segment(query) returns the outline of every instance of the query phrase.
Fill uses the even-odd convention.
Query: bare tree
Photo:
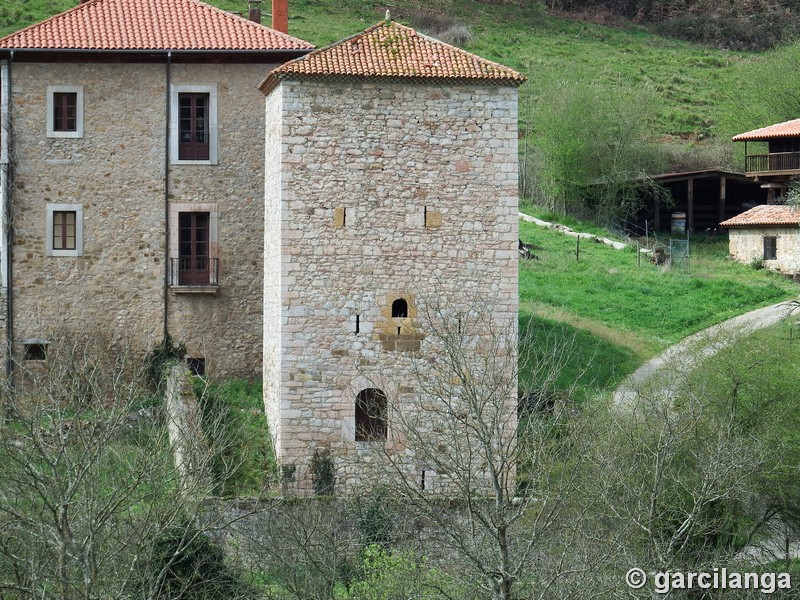
[[[578,461],[582,444],[588,442],[571,418],[574,409],[569,390],[557,390],[556,379],[570,358],[570,345],[561,340],[535,345],[533,331],[519,333],[515,314],[512,322],[503,321],[489,309],[456,314],[445,305],[419,304],[427,351],[408,358],[415,390],[413,397],[399,396],[389,407],[390,434],[382,455],[383,479],[398,482],[397,494],[406,511],[416,515],[420,550],[435,563],[471,583],[480,596],[499,599],[553,597],[559,581],[568,575],[576,581],[589,570],[574,549],[580,538],[581,512],[590,508],[576,506],[573,496],[578,490]],[[490,306],[476,301],[472,306]]]
[[[205,477],[192,478],[198,484],[190,490],[182,484],[166,431],[164,414],[148,397],[140,363],[121,345],[97,336],[66,334],[50,337],[43,360],[29,360],[18,365],[16,388],[5,392],[13,395],[12,412],[0,434],[0,460],[4,466],[0,486],[0,593],[4,598],[34,599],[155,598],[195,598],[203,574],[210,589],[209,578],[230,577],[205,560],[204,573],[192,578],[180,569],[201,569],[186,557],[208,551],[206,533],[214,524],[199,525],[195,518],[208,490],[199,486]],[[195,468],[204,471],[209,466],[200,460]]]
[[[784,449],[779,441],[747,424],[736,396],[741,381],[730,380],[730,387],[710,375],[714,369],[724,368],[724,359],[716,358],[714,366],[703,362],[699,349],[673,365],[666,377],[650,379],[628,394],[627,401],[593,411],[592,420],[606,433],[587,449],[585,460],[585,494],[593,498],[593,527],[603,539],[616,544],[613,554],[617,566],[609,565],[618,575],[618,588],[627,590],[622,576],[628,568],[637,567],[647,572],[711,570],[714,566],[742,564],[735,556],[775,514],[763,487],[766,480],[776,485],[788,475],[781,459]],[[737,352],[732,355],[739,373],[748,371],[750,356]],[[650,587],[640,592],[646,598],[653,592]],[[761,406],[765,419],[769,409],[766,404]],[[669,595],[679,597],[681,590]]]

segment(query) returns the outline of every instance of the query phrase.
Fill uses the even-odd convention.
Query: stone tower
[[[290,62],[272,71],[259,86],[266,96],[264,352],[265,405],[279,462],[293,472],[298,490],[310,489],[309,463],[314,450],[323,449],[335,460],[337,489],[355,493],[373,477],[368,466],[372,456],[391,448],[406,453],[410,475],[424,468],[400,441],[404,437],[392,417],[392,406],[410,410],[426,401],[414,366],[437,352],[430,330],[431,314],[465,315],[476,309],[475,303],[496,322],[516,322],[518,306],[517,267],[518,154],[517,87],[524,79],[519,73],[386,20],[353,37]],[[504,396],[504,408],[513,422],[516,403],[516,384]],[[502,347],[511,363],[516,358],[514,342]]]

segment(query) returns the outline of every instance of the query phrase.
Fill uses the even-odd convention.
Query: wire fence
[[[618,236],[628,239],[630,244],[635,244],[639,251],[637,255],[637,262],[641,265],[642,259],[639,253],[643,253],[649,257],[649,261],[668,270],[672,269],[687,272],[690,268],[690,240],[687,232],[681,238],[652,231],[652,224],[646,219],[643,226],[639,223],[624,219],[620,219],[608,228]]]

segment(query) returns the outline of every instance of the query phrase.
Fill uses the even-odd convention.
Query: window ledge
[[[173,294],[198,294],[215,295],[219,287],[216,285],[171,285],[170,287]]]
[[[171,164],[176,166],[189,165],[209,165],[213,166],[218,164],[217,161],[211,160],[183,160],[180,159],[171,161]]]

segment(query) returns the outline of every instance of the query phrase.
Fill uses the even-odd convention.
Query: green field
[[[736,263],[727,257],[727,237],[692,237],[688,267],[669,270],[651,263],[647,255],[638,256],[635,248],[616,250],[606,245],[585,240],[576,249],[576,239],[556,231],[520,221],[520,239],[542,247],[534,251],[539,260],[521,260],[519,273],[521,320],[557,332],[567,342],[574,340],[575,355],[563,377],[565,386],[589,364],[592,368],[581,377],[581,386],[607,390],[646,360],[688,335],[726,319],[759,307],[797,297],[800,287],[782,276]],[[576,230],[593,229],[571,221]]]

